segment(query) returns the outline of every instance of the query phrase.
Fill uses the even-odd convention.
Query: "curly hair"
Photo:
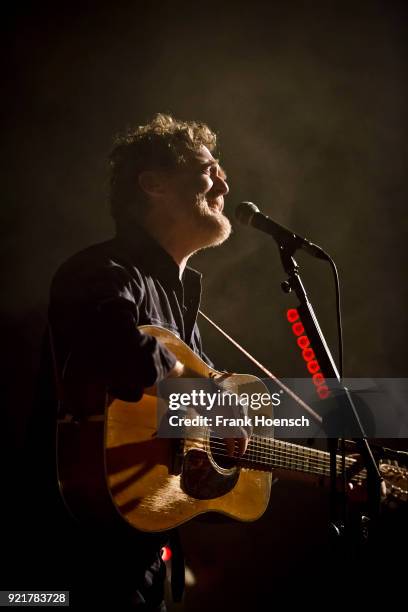
[[[149,170],[172,170],[186,162],[186,152],[191,151],[195,152],[204,144],[212,153],[216,147],[216,134],[210,130],[206,124],[193,121],[180,121],[167,114],[157,113],[150,123],[129,130],[115,139],[115,145],[109,157],[111,171],[110,186],[110,208],[112,216],[117,223],[126,222],[131,219],[140,221],[143,217],[148,201],[146,195],[140,187],[137,178],[142,171]]]

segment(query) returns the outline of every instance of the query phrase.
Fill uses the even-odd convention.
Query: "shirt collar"
[[[167,281],[174,285],[180,285],[179,270],[179,266],[167,251],[160,246],[156,240],[141,227],[137,225],[131,224],[129,226],[118,228],[115,239],[126,251],[130,256],[132,263],[143,265],[144,270],[163,280]],[[182,284],[188,283],[196,285],[201,283],[202,274],[193,268],[186,266],[181,281]]]

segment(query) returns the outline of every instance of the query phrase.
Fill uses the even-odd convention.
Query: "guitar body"
[[[57,424],[57,461],[60,489],[66,504],[72,513],[81,520],[98,521],[106,525],[124,520],[140,531],[158,532],[176,527],[202,513],[217,512],[242,521],[253,521],[260,517],[267,508],[270,495],[272,472],[241,467],[231,461],[218,463],[213,452],[208,429],[195,427],[192,431],[186,430],[185,439],[176,439],[157,437],[158,402],[163,402],[148,390],[139,402],[127,402],[108,397],[97,382],[86,381],[78,384],[75,374],[68,369],[64,382],[67,389],[67,411],[84,416],[73,418],[69,414]],[[267,393],[267,389],[261,381],[254,376],[234,374],[228,375],[213,370],[173,333],[155,326],[142,326],[141,331],[155,336],[173,352],[179,360],[199,377],[216,377],[218,386],[229,392],[237,392],[242,385],[251,385],[251,392]],[[267,412],[257,411],[271,417],[269,407]]]

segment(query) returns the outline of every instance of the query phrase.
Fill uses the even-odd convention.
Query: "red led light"
[[[315,353],[310,345],[310,341],[307,335],[304,334],[305,330],[301,320],[297,309],[289,309],[286,313],[287,320],[291,323],[292,331],[297,338],[296,341],[298,346],[302,351],[302,356],[309,372],[312,376],[313,383],[316,387],[316,391],[320,399],[325,399],[331,395],[325,379],[320,370],[320,366],[316,358]]]
[[[315,386],[319,386],[326,382],[325,381],[324,377],[321,372],[318,372],[314,374],[312,378],[315,385]]]
[[[292,325],[292,327],[293,333],[297,336],[299,336],[303,334],[304,332],[304,328],[301,322],[297,322]]]
[[[315,358],[315,354],[313,350],[310,348],[305,348],[302,352],[302,356],[305,361],[307,362]]]
[[[317,361],[316,360],[312,360],[308,362],[307,361],[307,365],[308,371],[312,374],[314,374],[320,370],[320,367]]]
[[[329,395],[330,393],[328,388],[327,385],[322,385],[318,387],[317,388],[316,390],[320,398],[321,399],[325,399],[330,396]]]
[[[172,555],[172,552],[170,548],[171,547],[165,546],[161,549],[161,557],[163,561],[167,561],[171,559]]]
[[[304,336],[300,336],[297,340],[297,343],[300,348],[303,349],[307,348],[310,344],[310,342],[307,336],[303,335]]]
[[[287,312],[287,320],[291,323],[293,323],[299,319],[299,315],[297,309],[289,309]]]

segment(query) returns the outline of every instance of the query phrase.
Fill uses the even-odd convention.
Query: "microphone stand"
[[[282,265],[289,278],[282,283],[282,289],[287,293],[294,291],[300,303],[297,308],[301,321],[326,381],[330,380],[329,389],[334,401],[326,400],[320,400],[323,405],[335,405],[322,420],[327,433],[330,456],[330,474],[329,533],[340,537],[344,542],[344,536],[348,535],[349,527],[347,523],[346,502],[346,482],[344,454],[344,443],[345,435],[338,436],[340,423],[343,435],[346,422],[353,427],[355,441],[367,471],[368,517],[361,517],[359,528],[359,534],[361,541],[365,541],[368,536],[367,524],[374,525],[379,515],[380,507],[382,477],[380,473],[349,390],[343,386],[340,376],[320,327],[311,303],[308,298],[300,276],[299,268],[293,256],[299,245],[294,235],[292,240],[283,240],[278,243]],[[343,462],[343,486],[340,496],[337,489],[337,460],[336,453],[340,436],[342,440]]]

